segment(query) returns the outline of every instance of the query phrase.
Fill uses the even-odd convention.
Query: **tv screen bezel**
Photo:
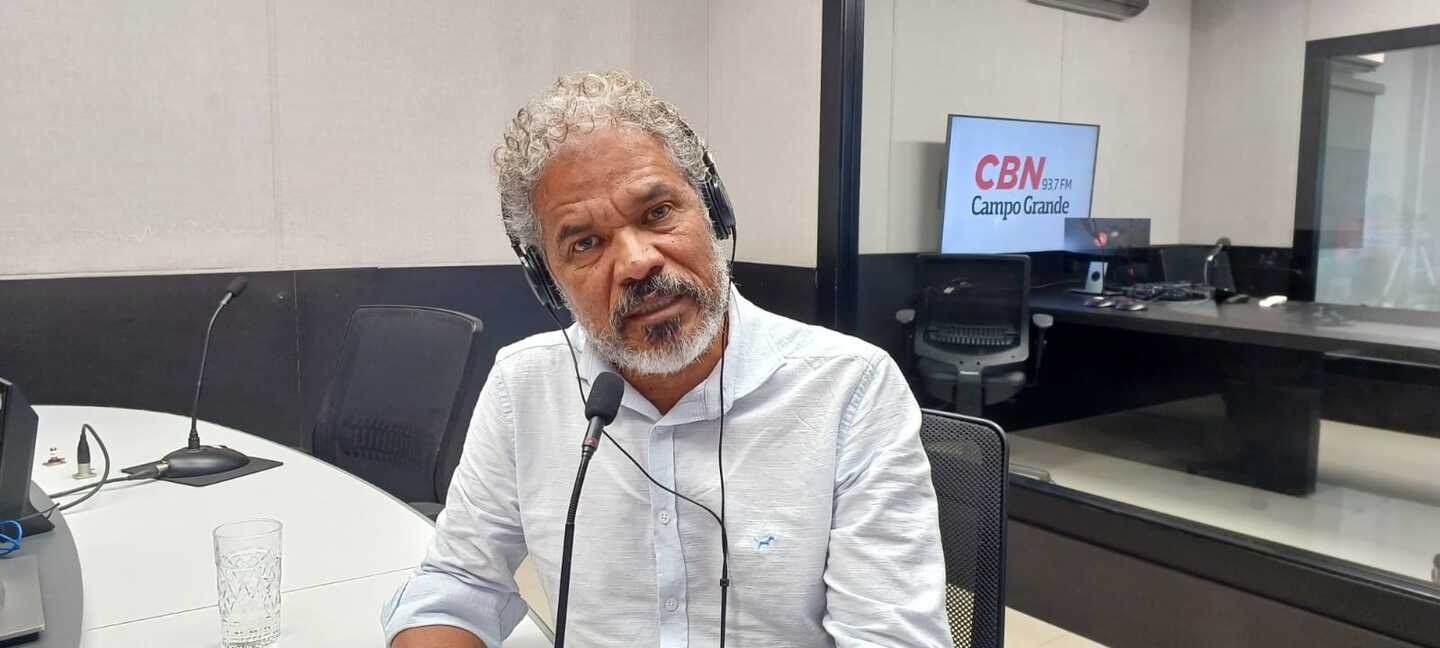
[[[1087,206],[1087,218],[1093,218],[1094,197],[1096,192],[1095,178],[1098,174],[1098,152],[1101,139],[1101,124],[1003,117],[988,115],[977,115],[958,113],[951,113],[946,116],[945,132],[944,164],[941,179],[941,194],[939,219],[940,223],[937,245],[940,254],[958,254],[979,252],[948,252],[943,249],[947,202],[949,197],[948,184],[952,142],[953,120],[957,118],[980,119],[999,121],[1033,123],[1070,126],[1080,126],[1093,128],[1095,141],[1093,149],[1089,198]],[[1035,249],[1033,250],[1007,250],[987,252],[993,254],[1020,254],[1031,252],[1056,251]]]

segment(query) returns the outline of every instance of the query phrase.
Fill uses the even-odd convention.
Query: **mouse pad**
[[[199,487],[214,484],[277,467],[283,465],[283,462],[251,456],[247,464],[234,470],[208,475],[181,478],[161,477],[160,480]],[[123,472],[130,474],[153,466],[155,462],[149,462],[138,465],[124,468]]]

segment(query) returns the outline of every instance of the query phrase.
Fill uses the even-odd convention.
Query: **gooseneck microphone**
[[[248,282],[244,276],[238,276],[231,281],[207,325],[199,368],[192,403],[188,442],[186,447],[167,454],[162,460],[168,467],[164,475],[171,477],[187,477],[209,475],[229,471],[246,465],[249,461],[248,457],[232,449],[201,445],[197,429],[198,408],[201,395],[213,327],[221,311],[235,298],[244,292]]]
[[[208,324],[202,348],[202,355],[193,398],[191,411],[188,449],[195,449],[200,447],[197,425],[198,406],[202,391],[204,375],[208,357],[208,350],[214,325],[220,313],[228,303],[244,292],[248,282],[244,276],[240,276],[233,279],[227,287],[225,295],[221,299]]]
[[[1225,248],[1231,246],[1231,241],[1226,237],[1220,237],[1216,242],[1214,246],[1205,258],[1207,264],[1213,263],[1218,255]]]
[[[1221,236],[1216,242],[1205,258],[1205,262],[1202,272],[1203,285],[1210,286],[1210,270],[1215,260],[1224,248],[1231,246],[1231,242],[1229,238]]]
[[[570,501],[565,522],[554,643],[554,648],[563,648],[566,629],[566,621],[576,513],[590,459],[598,447],[600,438],[606,425],[610,424],[617,415],[625,388],[623,380],[615,373],[606,371],[599,374],[595,380],[585,404],[585,415],[589,422],[581,449],[581,458]]]

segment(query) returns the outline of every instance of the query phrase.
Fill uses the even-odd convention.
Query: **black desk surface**
[[[1256,299],[1244,304],[1184,303],[1154,302],[1146,311],[1132,312],[1084,307],[1085,296],[1072,293],[1064,288],[1034,290],[1029,301],[1032,312],[1051,314],[1059,321],[1136,331],[1319,352],[1347,356],[1440,366],[1440,313],[1434,313],[1363,307],[1293,302],[1267,309],[1259,307]]]

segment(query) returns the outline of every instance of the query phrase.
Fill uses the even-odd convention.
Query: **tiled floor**
[[[1103,430],[1087,436],[1088,451],[1070,447],[1074,439],[1056,438],[1052,442],[1026,438],[1027,431],[1010,435],[1012,463],[1046,469],[1056,484],[1263,539],[1367,565],[1421,580],[1430,580],[1436,554],[1440,552],[1440,493],[1433,476],[1440,467],[1440,440],[1322,421],[1320,443],[1319,482],[1315,493],[1301,498],[1117,457],[1119,439],[1105,439]]]
[[[1012,609],[1007,609],[1005,624],[1005,648],[1094,648],[1102,645]]]
[[[1101,645],[1035,618],[1007,608],[1005,624],[1005,644],[1007,648],[1093,648]],[[536,573],[528,558],[520,567],[515,576],[522,596],[527,602],[543,619],[551,620],[551,613]]]

